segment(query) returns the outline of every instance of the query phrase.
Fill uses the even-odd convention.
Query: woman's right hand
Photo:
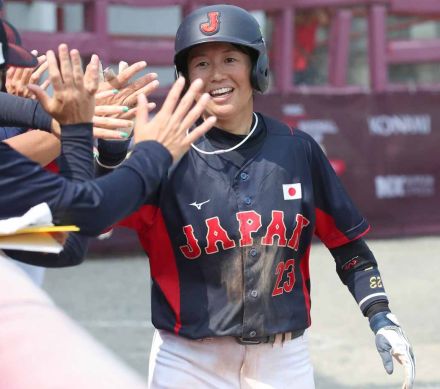
[[[193,82],[184,96],[180,99],[181,94],[185,86],[185,78],[179,77],[170,90],[161,108],[151,121],[149,119],[147,98],[142,94],[138,95],[138,108],[136,118],[136,123],[134,129],[134,142],[137,143],[144,141],[153,140],[158,142],[168,149],[172,156],[175,162],[190,148],[191,144],[213,127],[216,121],[216,117],[212,116],[203,121],[204,122],[188,133],[188,131],[201,116],[205,109],[211,97],[206,93],[202,94],[203,85],[203,81],[198,79]]]

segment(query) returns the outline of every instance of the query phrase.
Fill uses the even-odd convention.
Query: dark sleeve
[[[95,161],[95,173],[97,177],[104,175],[112,171],[116,167],[122,163],[126,157],[131,140],[130,138],[125,140],[110,140],[98,139],[97,146],[98,152],[98,156]]]
[[[92,123],[83,123],[85,124],[65,125],[61,126],[61,154],[58,160],[59,174],[68,179],[74,182],[83,182],[92,179],[94,176],[93,153],[93,127]]]
[[[329,248],[337,247],[359,238],[367,232],[370,228],[368,222],[360,213],[349,196],[321,148],[310,136],[303,134],[308,140],[310,167],[313,183],[313,191],[315,207],[316,223],[316,228],[315,233],[325,245]]]
[[[88,187],[97,189],[93,192],[97,194],[96,205],[84,207],[81,202],[75,202],[65,209],[58,207],[65,220],[80,226],[82,233],[89,235],[97,235],[105,229],[126,217],[136,210],[144,203],[146,198],[156,192],[163,179],[166,175],[172,161],[171,153],[159,143],[154,141],[137,143],[130,157],[123,164],[109,174],[84,184]]]
[[[370,317],[375,314],[382,311],[389,311],[388,304],[388,300],[376,259],[364,240],[361,238],[338,247],[329,250],[336,261],[336,270],[342,282],[346,285],[356,301],[364,315]]]
[[[84,182],[93,177],[93,160],[92,153],[93,147],[92,130],[92,125],[87,123],[64,126],[61,127],[61,134],[62,152],[59,160],[60,174],[67,178],[73,182]],[[26,263],[38,266],[51,267],[62,267],[78,265],[82,262],[86,254],[88,246],[88,237],[84,236],[79,233],[70,233],[63,247],[63,250],[58,254],[12,250],[5,250],[10,257],[16,260]]]
[[[13,127],[0,127],[0,141],[19,135],[27,131],[27,128]]]
[[[0,91],[0,126],[15,127],[34,128],[51,132],[51,124],[52,118],[41,106],[38,101],[11,95]]]
[[[142,205],[146,197],[158,188],[172,162],[172,158],[168,150],[159,143],[154,141],[146,141],[136,145],[129,159],[112,173],[94,180],[83,182],[72,182],[63,177],[48,172],[13,149],[7,144],[0,142],[0,218],[6,218],[24,214],[30,207],[43,202],[47,202],[57,222],[68,223],[76,224],[84,235],[95,236],[102,232],[105,228],[114,224],[119,220],[127,216]]]
[[[87,252],[89,238],[78,233],[72,233],[68,238],[64,245],[64,249],[58,254],[36,252],[13,250],[3,250],[10,257],[21,262],[37,266],[50,267],[62,267],[73,266],[81,264]]]

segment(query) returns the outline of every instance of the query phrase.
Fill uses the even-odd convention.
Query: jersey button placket
[[[250,246],[246,251],[244,258],[244,296],[243,319],[243,336],[251,337],[250,333],[255,333],[254,337],[259,335],[262,330],[261,326],[262,324],[260,312],[261,307],[260,294],[258,286],[259,274],[261,268],[258,264],[258,261],[260,254],[259,250],[255,247]]]
[[[255,271],[254,266],[258,257],[258,252],[254,247],[244,248],[244,283],[243,287],[244,297],[242,334],[245,337],[253,338],[258,336],[259,327],[258,318],[259,295],[255,283],[258,278],[254,273]],[[234,189],[239,200],[237,203],[239,211],[247,211],[254,203],[255,189],[252,184],[249,173],[242,171],[235,176],[234,185]]]

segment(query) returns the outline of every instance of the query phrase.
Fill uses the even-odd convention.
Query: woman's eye
[[[226,57],[226,62],[229,63],[237,61],[236,60],[236,59],[232,57],[228,57],[227,59]]]
[[[206,61],[202,61],[197,63],[196,63],[195,67],[203,67],[207,66],[207,62]]]

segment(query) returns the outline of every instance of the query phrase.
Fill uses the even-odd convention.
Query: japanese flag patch
[[[292,200],[301,199],[302,197],[301,183],[297,183],[293,184],[283,184],[283,192],[284,200]]]

